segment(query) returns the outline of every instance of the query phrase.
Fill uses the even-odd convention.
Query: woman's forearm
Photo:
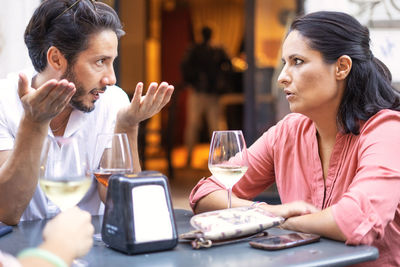
[[[217,190],[200,199],[196,205],[195,209],[195,213],[200,213],[213,210],[222,209],[226,209],[228,206],[228,194],[227,190]],[[237,198],[232,192],[231,202],[233,207],[250,206],[253,202],[248,200]]]
[[[346,241],[346,238],[338,226],[334,218],[331,207],[318,212],[300,216],[290,217],[280,226],[284,229],[316,234],[336,240],[341,241]]]
[[[281,225],[283,229],[316,234],[339,241],[345,241],[346,238],[338,226],[334,218],[331,207],[321,211],[312,205],[303,201],[298,201],[280,205],[271,205],[264,203],[258,206],[278,216],[281,216],[288,219]],[[195,207],[195,213],[200,213],[213,210],[222,209],[226,209],[228,204],[227,190],[217,190],[200,199]],[[248,206],[252,205],[252,201],[241,199],[232,194],[232,207]]]

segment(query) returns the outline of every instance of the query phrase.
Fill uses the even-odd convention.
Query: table
[[[193,267],[198,266],[309,266],[343,266],[377,259],[379,255],[378,250],[371,246],[347,246],[343,243],[321,238],[320,242],[278,251],[267,251],[251,248],[247,242],[225,245],[206,249],[194,250],[188,243],[181,243],[173,250],[134,255],[126,255],[106,247],[102,242],[96,242],[88,254],[84,258],[92,266],[100,267],[105,266],[158,266],[162,267],[185,266]],[[13,232],[0,238],[0,249],[11,254],[15,255],[21,250],[28,247],[37,246],[42,240],[42,229],[47,221],[38,219],[37,221],[23,222],[13,228]],[[192,229],[189,223],[189,219],[193,215],[191,211],[183,210],[174,210],[178,233],[186,232]],[[101,217],[94,215],[92,220],[97,232],[100,228]],[[276,228],[272,228],[267,231],[272,234],[281,234],[288,231]]]

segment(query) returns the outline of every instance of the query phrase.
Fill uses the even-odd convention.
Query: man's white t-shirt
[[[84,145],[92,164],[96,164],[95,161],[101,157],[99,156],[94,157],[94,153],[96,138],[98,133],[112,133],[114,129],[117,113],[121,107],[129,105],[129,99],[126,93],[122,89],[117,86],[108,86],[106,90],[95,103],[95,108],[92,112],[86,113],[77,110],[73,110],[69,119],[64,135],[66,137],[74,135],[80,139],[79,143]],[[8,75],[7,79],[0,79],[0,151],[5,150],[12,150],[21,118],[23,114],[23,109],[22,104],[18,95],[18,73]],[[43,219],[54,213],[54,204],[49,201],[38,185],[35,193],[27,208],[20,219],[25,220]],[[94,215],[101,214],[104,208],[97,191],[97,183],[95,180],[88,192],[80,202],[78,206]],[[27,74],[29,82],[35,72],[32,71],[23,71]],[[48,136],[54,136],[50,128],[49,128]],[[37,179],[33,176],[32,179]]]

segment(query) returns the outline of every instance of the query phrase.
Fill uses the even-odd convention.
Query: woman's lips
[[[289,101],[293,99],[295,96],[291,91],[285,89],[284,91],[286,95],[286,99]]]

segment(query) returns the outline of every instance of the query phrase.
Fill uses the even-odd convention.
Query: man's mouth
[[[93,96],[99,97],[100,92],[101,93],[104,93],[106,91],[106,87],[99,89],[92,89],[90,92],[90,94],[95,95]]]

